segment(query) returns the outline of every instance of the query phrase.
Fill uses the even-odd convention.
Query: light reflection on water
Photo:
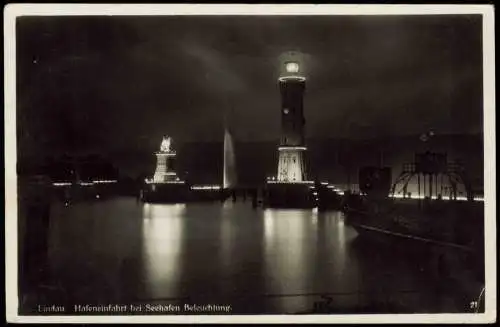
[[[145,204],[143,208],[143,217],[144,221],[143,234],[143,257],[145,278],[147,291],[153,299],[166,294],[175,294],[177,282],[180,276],[181,246],[181,238],[183,235],[183,225],[182,220],[184,216],[185,204]]]
[[[198,303],[234,303],[250,298],[255,299],[251,304],[257,312],[290,313],[310,310],[321,294],[332,294],[334,305],[341,309],[363,305],[378,297],[366,294],[375,291],[398,298],[400,290],[411,290],[409,303],[420,303],[429,298],[425,293],[433,292],[428,282],[430,267],[414,264],[416,258],[368,243],[357,237],[357,233],[344,223],[344,216],[339,212],[319,212],[315,210],[287,210],[252,208],[250,203],[241,202],[177,204],[141,204],[132,199],[123,198],[90,204],[80,204],[53,209],[52,236],[53,249],[52,263],[59,274],[86,278],[85,264],[92,264],[93,280],[108,280],[108,291],[105,295],[103,289],[85,282],[74,282],[73,289],[87,288],[91,297],[101,293],[104,298],[111,287],[118,295],[130,289],[130,297],[142,300],[165,299],[189,297]]]
[[[264,264],[265,268],[264,273],[266,277],[266,292],[272,294],[294,294],[307,293],[310,291],[311,273],[314,268],[315,263],[310,260],[310,255],[316,253],[316,240],[317,236],[315,232],[314,216],[310,210],[264,209],[265,230],[264,247],[265,247],[264,258]],[[285,310],[287,306],[293,305],[295,307],[306,308],[308,299],[305,297],[295,297],[290,299],[282,298],[280,304],[279,311]]]
[[[306,310],[311,304],[311,298],[304,296],[291,296],[279,297],[279,295],[307,294],[331,291],[331,282],[341,280],[343,292],[351,287],[349,280],[357,281],[343,276],[346,266],[346,233],[341,213],[320,213],[316,210],[264,209],[253,210],[246,204],[227,202],[221,206],[218,217],[212,214],[219,204],[159,205],[144,204],[144,267],[146,284],[151,298],[170,298],[192,296],[202,297],[207,287],[199,284],[200,280],[215,285],[214,293],[228,297],[239,294],[277,297],[272,300],[275,310],[282,312]],[[217,253],[210,253],[209,257],[200,257],[207,252],[203,248],[215,242],[217,246]],[[193,285],[201,286],[201,296]],[[187,216],[187,207],[193,215]],[[182,291],[177,285],[184,285]],[[351,239],[354,234],[351,230]],[[355,284],[353,290],[357,291]]]

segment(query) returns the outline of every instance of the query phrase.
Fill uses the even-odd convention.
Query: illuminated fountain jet
[[[224,147],[223,152],[224,150],[223,156],[224,155],[223,159],[224,163],[223,172],[223,189],[229,189],[235,187],[236,183],[236,175],[235,160],[234,145],[232,135],[228,127],[226,126],[224,134]]]

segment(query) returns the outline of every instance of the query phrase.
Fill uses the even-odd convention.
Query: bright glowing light
[[[96,180],[89,182],[79,182],[76,184],[83,186],[90,186],[96,184],[108,184],[117,183],[118,181],[114,179],[110,179],[112,180]],[[74,184],[70,182],[69,182],[55,182],[51,184],[54,186],[70,186]]]
[[[160,181],[156,182],[152,179],[147,179],[146,177],[145,182],[147,184],[185,184],[185,181],[178,180],[170,181]]]
[[[314,181],[275,181],[273,178],[273,181],[268,181],[269,184],[314,184]]]
[[[70,182],[55,182],[51,184],[54,186],[70,186],[73,184]]]
[[[160,151],[163,152],[169,152],[171,151],[170,146],[171,148],[171,138],[167,136],[164,136],[160,147]]]
[[[321,185],[328,185],[328,183],[326,182],[321,182]]]
[[[197,186],[191,186],[191,189],[194,190],[220,190],[221,188],[221,186],[217,185],[201,185]]]
[[[284,82],[282,81],[292,80],[305,81],[306,79],[305,77],[301,76],[281,76],[283,77],[279,77],[279,81],[280,81]]]
[[[279,148],[278,146],[278,151],[290,151],[303,150],[307,150],[307,147],[303,146],[280,146]]]
[[[169,152],[159,152],[155,154],[158,156],[168,157],[172,157],[176,156],[176,152],[171,151]]]
[[[96,184],[106,184],[117,183],[117,180],[93,180],[92,182]]]
[[[98,193],[96,196],[96,199],[99,199],[100,197]]]
[[[410,196],[406,196],[406,197],[402,194],[390,194],[389,197],[400,199],[406,198],[407,199],[425,199],[425,195],[417,195],[413,194]],[[467,197],[460,196],[456,196],[456,201],[468,201]],[[485,200],[481,197],[474,197],[473,201],[477,201],[480,202]],[[455,199],[451,199],[448,197],[442,197],[441,200],[446,201],[455,201]],[[431,199],[434,200],[438,200],[438,196],[432,196]]]
[[[303,165],[302,150],[296,150],[303,147],[287,146],[281,146],[278,148],[279,152],[278,173],[278,180],[283,181],[301,181],[303,178]]]
[[[287,62],[285,65],[286,71],[290,73],[297,73],[299,70],[299,64],[296,62]]]
[[[426,197],[422,195],[416,195],[414,194],[410,196],[406,196],[406,197],[402,194],[392,194],[388,196],[390,197],[397,198],[404,198],[419,199],[423,199]]]
[[[344,191],[340,190],[340,189],[333,185],[327,185],[327,188],[332,190],[338,194],[339,195],[344,195]]]

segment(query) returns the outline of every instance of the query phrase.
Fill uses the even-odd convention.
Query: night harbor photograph
[[[40,12],[14,6],[4,13],[12,38],[6,40],[7,93],[5,112],[6,168],[6,248],[15,261],[7,261],[7,286],[15,292],[7,299],[15,317],[98,316],[122,317],[230,316],[356,317],[369,314],[387,316],[406,314],[408,324],[414,314],[461,316],[478,321],[496,320],[495,242],[494,93],[494,59],[485,52],[493,49],[493,6],[450,6],[450,10],[432,14],[428,11],[387,9],[378,14],[363,14],[363,6],[341,13],[319,6],[305,6],[303,13],[286,5],[259,15],[253,5],[187,7],[191,13],[168,6],[135,7],[129,4],[127,14],[112,6],[78,9],[40,6]]]

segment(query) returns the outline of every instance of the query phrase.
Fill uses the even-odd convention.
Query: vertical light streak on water
[[[144,279],[146,282],[146,289],[150,298],[158,298],[175,297],[180,278],[181,256],[181,243],[183,232],[183,223],[185,204],[145,204],[143,211],[144,226],[143,231],[143,241]]]
[[[334,214],[336,222],[336,227],[338,242],[338,247],[337,256],[341,271],[344,272],[345,268],[346,260],[346,233],[343,216],[340,212],[335,212]]]
[[[314,227],[313,217],[311,217],[311,212],[302,210],[279,210],[267,209],[264,213],[264,241],[265,257],[264,270],[267,281],[266,286],[267,293],[284,295],[308,293],[309,285],[314,262],[310,255],[315,252],[315,240],[316,234],[311,231]],[[307,308],[309,299],[304,296],[293,296],[291,297],[278,297],[276,305],[283,310],[290,312],[296,312]]]
[[[233,235],[232,220],[234,217],[233,207],[233,203],[229,201],[225,201],[223,205],[222,215],[220,225],[220,236],[221,254],[220,252],[222,262],[225,272],[229,274],[232,270],[232,249],[234,245],[233,242]]]
[[[347,303],[352,306],[357,306],[361,304],[360,284],[359,283],[360,277],[358,264],[355,257],[349,257],[348,251],[350,242],[354,236],[351,230],[346,229],[343,212],[331,212],[329,214],[334,224],[334,230],[331,231],[336,233],[335,249],[333,261],[335,274],[335,283],[336,287],[331,291],[347,294],[349,294],[338,298],[335,301],[341,301],[344,305]]]
[[[312,215],[312,222],[314,231],[315,233],[317,229],[318,219],[318,209],[317,207],[313,209],[312,212],[311,217]]]

